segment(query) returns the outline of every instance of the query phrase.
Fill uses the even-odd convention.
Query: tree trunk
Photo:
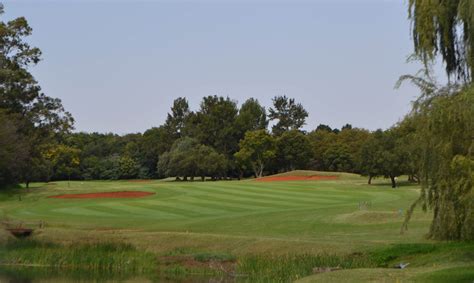
[[[30,182],[28,179],[26,182],[26,187],[28,190]]]
[[[369,175],[368,184],[371,185],[372,177],[373,179],[372,175]]]
[[[205,176],[201,176],[201,181],[204,182],[205,180]]]
[[[395,176],[390,175],[392,176],[390,176],[392,187],[392,188],[396,188],[397,185],[395,180]]]
[[[183,179],[183,181],[187,181],[187,176],[184,176]]]

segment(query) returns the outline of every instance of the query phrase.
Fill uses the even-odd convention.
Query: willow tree
[[[424,210],[430,209],[434,213],[429,234],[432,239],[449,240],[474,240],[474,194],[473,190],[474,174],[474,88],[471,77],[474,72],[474,1],[468,0],[409,0],[409,15],[412,22],[415,58],[420,59],[426,66],[425,78],[404,75],[400,80],[409,79],[421,88],[422,94],[415,103],[409,118],[417,121],[416,137],[421,153],[420,166],[419,170],[422,187],[420,196],[409,210],[402,231],[407,229],[407,224],[415,207],[420,204]],[[438,57],[442,58],[450,83],[442,88],[432,80],[429,67]]]
[[[415,56],[423,61],[427,65],[434,60],[439,54],[445,64],[446,71],[449,77],[458,81],[467,82],[471,82],[474,69],[474,1],[470,0],[409,0],[409,16],[412,21],[412,33],[414,44]]]

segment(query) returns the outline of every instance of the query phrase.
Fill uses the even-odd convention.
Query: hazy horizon
[[[47,95],[60,98],[66,109],[74,115],[76,131],[127,133],[141,132],[163,123],[174,99],[181,96],[187,97],[193,110],[198,110],[201,97],[209,95],[227,96],[241,103],[254,96],[268,109],[271,105],[271,98],[277,95],[286,95],[303,104],[309,114],[305,130],[314,129],[320,123],[339,128],[346,123],[372,130],[390,127],[410,111],[410,103],[419,93],[416,88],[407,85],[396,91],[394,85],[400,75],[416,73],[422,66],[417,63],[405,63],[412,50],[406,4],[401,1],[363,1],[267,2],[229,1],[222,3],[207,1],[172,2],[164,1],[119,2],[99,1],[4,1],[5,9],[4,20],[24,15],[33,29],[29,42],[43,51],[42,61],[31,70]]]

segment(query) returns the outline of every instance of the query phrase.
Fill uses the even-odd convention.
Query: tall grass
[[[42,242],[34,240],[17,240],[7,242],[6,246],[0,247],[0,264],[5,265],[26,265],[56,267],[102,272],[106,271],[116,273],[139,273],[149,271],[156,267],[156,261],[153,254],[136,250],[136,248],[129,244],[107,242],[103,243],[75,244],[66,246],[47,242]]]
[[[307,254],[281,255],[259,255],[245,256],[238,259],[237,274],[247,277],[248,281],[255,282],[290,282],[309,275],[313,274],[315,268],[338,268],[343,269],[366,268],[385,268],[393,266],[397,263],[408,260],[416,265],[420,266],[434,262],[432,257],[437,257],[449,255],[463,261],[472,263],[474,259],[473,244],[469,243],[447,243],[439,244],[399,244],[362,253],[356,253],[345,255],[319,254],[321,255]]]
[[[255,280],[261,282],[289,282],[312,274],[315,267],[329,267],[345,269],[351,268],[374,267],[377,265],[366,255],[358,254],[343,256],[329,255],[295,254],[296,255],[263,256],[261,255],[247,256],[239,259],[237,271],[239,274],[247,276],[251,281]]]
[[[227,281],[244,282],[290,282],[314,273],[314,268],[337,268],[344,269],[386,267],[390,267],[402,261],[409,260],[413,266],[421,266],[433,263],[433,258],[454,257],[468,264],[474,261],[473,243],[415,244],[400,244],[365,252],[344,255],[328,254],[296,254],[278,255],[258,254],[241,256],[237,258],[231,254],[219,252],[207,252],[186,248],[178,248],[159,258],[150,253],[137,250],[134,246],[122,243],[101,243],[79,244],[67,246],[46,242],[31,240],[19,240],[9,242],[4,246],[0,248],[0,265],[33,265],[53,267],[57,270],[64,270],[79,278],[83,270],[88,274],[97,274],[97,278],[120,277],[124,278],[131,275],[148,275],[163,276],[174,281],[185,280],[204,276],[223,278]]]

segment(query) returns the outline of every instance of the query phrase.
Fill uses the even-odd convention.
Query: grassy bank
[[[212,277],[227,278],[227,281],[244,282],[290,282],[301,279],[305,282],[317,282],[326,278],[340,281],[347,273],[356,275],[358,279],[375,277],[379,279],[389,279],[391,275],[401,279],[417,280],[423,282],[430,281],[443,282],[443,278],[457,278],[456,282],[468,282],[473,279],[474,243],[402,244],[393,245],[387,248],[379,248],[372,251],[359,252],[342,255],[334,254],[289,254],[281,255],[261,254],[236,256],[223,252],[207,252],[183,248],[164,254],[156,255],[136,249],[128,244],[106,243],[67,246],[30,240],[11,241],[1,249],[1,265],[9,267],[12,273],[26,267],[36,267],[36,277],[41,269],[53,274],[63,272],[76,279],[80,279],[83,272],[89,275],[85,280],[98,280],[106,278],[122,279],[135,276],[144,276],[149,280],[168,278],[172,280],[184,280],[194,277],[207,278]],[[409,268],[403,271],[393,267],[401,262],[410,263]]]

